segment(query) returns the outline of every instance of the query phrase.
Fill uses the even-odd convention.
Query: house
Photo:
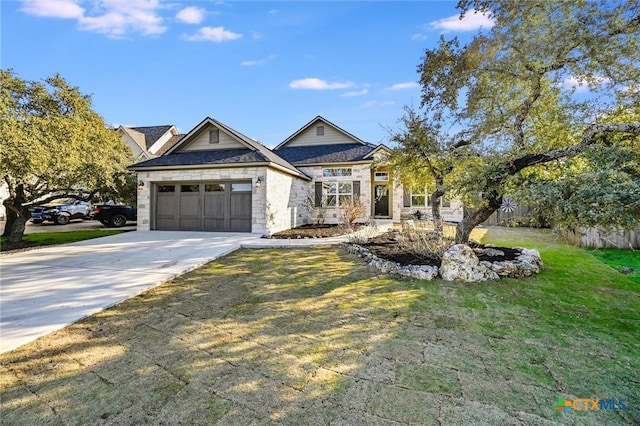
[[[379,162],[389,150],[385,145],[375,145],[362,140],[318,115],[272,150],[221,122],[207,117],[160,156],[134,164],[130,168],[138,173],[138,230],[188,230],[250,232],[268,235],[310,222],[308,204],[323,204],[325,223],[339,223],[341,206],[357,199],[369,207],[368,213],[359,219],[383,218],[397,221],[418,209],[427,210],[427,189],[406,190],[394,179],[393,172]],[[460,221],[461,209],[456,205],[442,209],[446,219]]]
[[[117,130],[124,142],[131,148],[134,158],[138,161],[147,160],[161,155],[165,152],[179,140],[181,136],[175,126],[171,125],[163,125],[161,126],[130,127],[120,126]]]

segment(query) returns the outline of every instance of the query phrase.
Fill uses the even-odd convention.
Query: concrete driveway
[[[223,233],[151,231],[147,232],[131,232],[59,246],[0,256],[0,353],[8,351],[135,295],[237,249],[244,245],[250,245],[260,240],[259,235],[242,233]]]

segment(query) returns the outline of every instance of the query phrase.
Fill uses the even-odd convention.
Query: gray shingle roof
[[[175,166],[202,165],[229,165],[247,163],[269,163],[268,159],[259,152],[253,149],[239,149],[207,150],[205,151],[186,151],[173,153],[138,163],[133,166],[135,169],[144,168]]]
[[[360,144],[337,144],[335,145],[303,146],[297,147],[286,147],[274,150],[276,154],[294,165],[314,164],[325,163],[340,163],[366,160],[365,156],[377,148],[375,145],[369,144],[364,145]]]
[[[164,125],[160,126],[133,127],[130,128],[145,135],[145,142],[147,150],[161,137],[173,126],[171,125]]]

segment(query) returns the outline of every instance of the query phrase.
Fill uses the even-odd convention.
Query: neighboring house
[[[397,221],[419,209],[428,211],[426,189],[406,190],[394,180],[393,172],[382,166],[374,165],[374,160],[381,160],[389,150],[386,146],[367,143],[318,115],[272,150],[213,118],[206,118],[159,157],[137,163],[129,168],[138,173],[139,188],[138,199],[138,230],[190,230],[252,232],[268,235],[309,222],[307,203],[324,203],[326,223],[337,223],[340,219],[340,206],[357,198],[369,207],[369,214],[359,219],[384,218]],[[447,220],[461,220],[461,210],[455,206],[442,209]]]
[[[158,157],[163,154],[177,142],[181,136],[175,126],[171,125],[165,125],[161,126],[129,127],[120,126],[117,130],[120,134],[124,142],[131,148],[134,158],[138,161],[142,161]]]

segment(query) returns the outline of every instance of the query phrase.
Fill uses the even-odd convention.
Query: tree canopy
[[[427,50],[418,70],[422,87],[422,110],[424,118],[447,130],[449,141],[446,151],[453,161],[452,186],[467,197],[464,219],[458,228],[458,241],[466,241],[472,228],[485,220],[499,207],[506,193],[543,176],[557,187],[570,184],[570,173],[588,172],[588,168],[578,167],[579,163],[596,165],[586,157],[602,157],[597,151],[613,144],[618,148],[609,150],[608,155],[620,155],[626,165],[638,162],[633,150],[622,151],[616,141],[627,140],[637,145],[640,128],[638,116],[628,115],[629,110],[640,103],[640,4],[639,0],[599,1],[499,0],[461,0],[458,5],[462,15],[482,12],[492,19],[494,26],[477,34],[469,43],[462,45],[459,39],[442,37],[437,48]],[[551,200],[552,184],[527,193],[532,199],[549,187],[547,201]],[[482,193],[482,202],[473,204],[472,195]],[[603,204],[602,208],[620,208],[616,203]],[[583,210],[589,205],[585,198],[581,204]],[[570,210],[549,210],[558,214]],[[400,149],[415,149],[400,145]]]
[[[99,191],[109,191],[121,186],[126,178],[126,166],[132,162],[130,151],[114,130],[107,127],[103,119],[93,110],[90,97],[81,93],[78,88],[70,85],[59,74],[42,81],[26,81],[20,78],[11,70],[0,70],[1,85],[0,110],[0,148],[2,152],[0,159],[0,174],[9,191],[9,198],[3,202],[7,210],[8,218],[7,227],[12,227],[10,241],[20,241],[25,223],[29,218],[28,207],[46,203],[57,198],[69,197],[86,200]]]

